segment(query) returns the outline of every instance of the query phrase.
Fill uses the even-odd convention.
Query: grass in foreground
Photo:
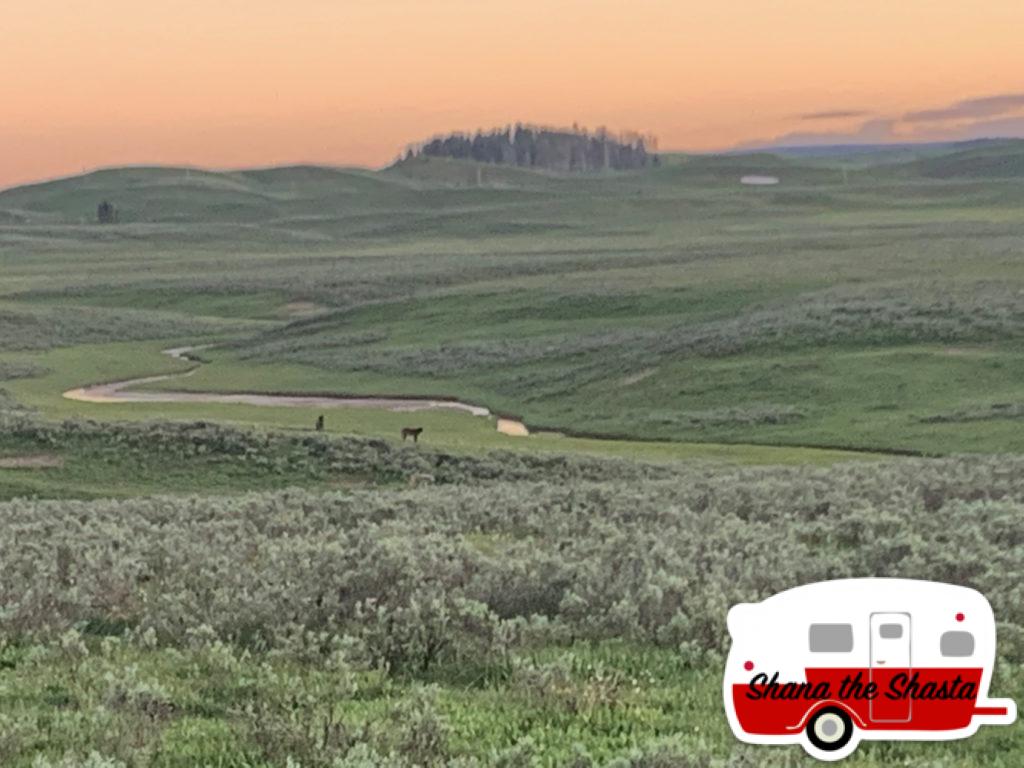
[[[10,768],[71,765],[92,768],[194,768],[201,765],[222,768],[402,768],[406,766],[629,768],[789,767],[818,765],[798,747],[748,747],[735,741],[722,714],[720,670],[715,665],[703,670],[688,669],[672,651],[617,644],[550,647],[511,656],[504,665],[468,670],[463,667],[440,669],[428,676],[389,676],[380,672],[352,668],[340,652],[319,661],[297,661],[277,655],[243,653],[197,636],[191,648],[178,649],[70,634],[51,646],[9,646],[1,651],[0,760]],[[965,741],[942,744],[864,744],[843,764],[856,768],[950,766],[1011,768],[1023,745],[1019,729],[992,727]],[[1020,700],[1024,695],[1024,681],[1001,681],[1001,692]],[[89,754],[104,756],[109,762],[84,760]]]
[[[410,768],[414,766],[600,766],[709,768],[812,765],[800,750],[740,747],[728,732],[720,696],[727,608],[807,581],[864,574],[933,579],[978,587],[990,600],[999,622],[999,653],[992,695],[1023,696],[1024,610],[1020,600],[1021,459],[902,460],[827,468],[696,467],[648,468],[623,462],[453,461],[447,456],[433,471],[453,473],[413,487],[386,486],[317,493],[294,490],[238,496],[0,503],[0,593],[8,596],[0,617],[0,764],[27,767],[36,759],[76,766],[273,766]],[[853,766],[1015,766],[1023,746],[1020,727],[989,727],[969,740],[949,743],[867,744],[847,763]],[[368,457],[378,471],[422,471],[419,454],[382,452]],[[94,751],[109,763],[81,761]]]

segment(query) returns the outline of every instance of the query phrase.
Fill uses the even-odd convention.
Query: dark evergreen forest
[[[564,129],[517,125],[487,132],[480,131],[474,135],[458,133],[437,137],[408,149],[406,159],[417,157],[443,157],[558,171],[590,171],[635,169],[658,163],[658,156],[651,151],[657,145],[654,139],[630,132],[614,135],[602,128],[592,133],[578,128]]]

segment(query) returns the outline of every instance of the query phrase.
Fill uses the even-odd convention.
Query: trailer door
[[[879,694],[869,702],[869,716],[873,722],[908,722],[911,718],[912,700],[908,698],[890,699],[885,695],[890,689],[890,681],[898,674],[911,675],[911,619],[908,613],[873,613],[870,617],[870,680],[876,684]]]

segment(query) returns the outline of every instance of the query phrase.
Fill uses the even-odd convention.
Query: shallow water
[[[199,369],[198,365],[187,372],[145,377],[72,389],[62,394],[65,398],[81,402],[98,403],[130,402],[137,403],[195,402],[287,407],[349,408],[375,408],[398,412],[413,412],[438,409],[457,410],[481,417],[491,417],[489,409],[455,400],[407,397],[357,397],[314,395],[277,395],[241,392],[233,393],[216,393],[173,391],[140,391],[132,387],[156,382],[189,377]],[[527,436],[530,432],[522,422],[502,417],[497,419],[497,431],[510,436]],[[178,360],[193,361],[191,354],[207,347],[182,347],[164,350],[164,354]]]

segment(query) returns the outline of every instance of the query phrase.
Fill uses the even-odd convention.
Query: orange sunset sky
[[[3,0],[0,12],[0,187],[109,165],[149,163],[223,167],[309,162],[378,166],[390,162],[405,144],[442,132],[525,122],[641,130],[658,136],[661,149],[711,150],[757,142],[832,143],[954,139],[988,135],[1024,135],[1024,1],[1015,0],[540,0],[74,0]]]

